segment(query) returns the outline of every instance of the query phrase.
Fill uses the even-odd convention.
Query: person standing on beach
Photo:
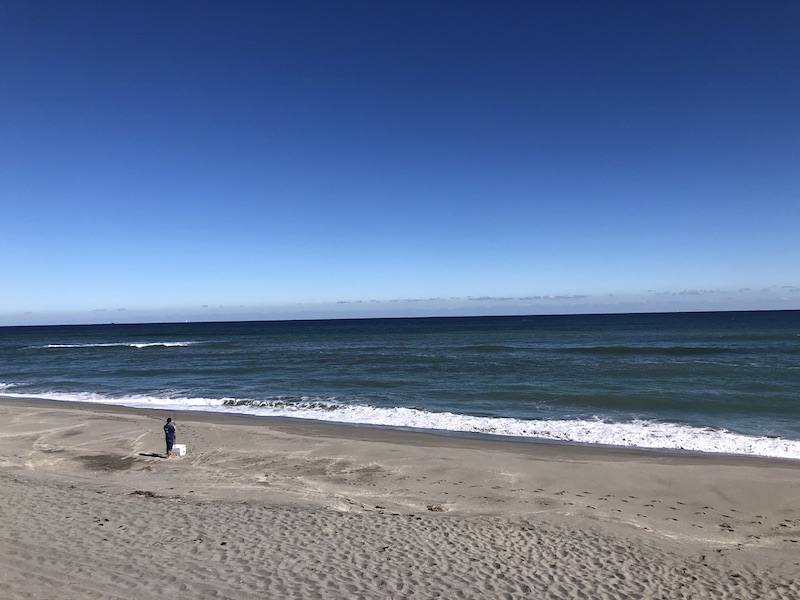
[[[171,418],[167,418],[166,424],[164,426],[167,454],[167,458],[170,458],[172,454],[172,449],[175,441],[176,431],[176,427]]]

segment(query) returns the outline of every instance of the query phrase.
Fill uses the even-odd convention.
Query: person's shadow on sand
[[[146,457],[159,458],[165,459],[168,457],[167,456],[163,454],[153,453],[139,453],[140,456]]]

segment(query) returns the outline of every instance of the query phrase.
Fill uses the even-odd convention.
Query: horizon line
[[[673,310],[615,312],[559,313],[532,313],[528,314],[442,315],[366,317],[353,316],[349,317],[283,318],[263,319],[180,320],[85,323],[68,323],[0,325],[0,329],[48,327],[92,327],[115,326],[228,324],[243,323],[278,323],[301,322],[347,321],[410,320],[478,319],[552,318],[605,316],[618,317],[641,315],[710,314],[773,313],[800,312],[800,307],[791,309],[773,309]]]

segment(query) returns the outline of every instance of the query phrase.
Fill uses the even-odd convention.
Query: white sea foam
[[[269,417],[280,417],[354,424],[481,434],[624,447],[702,452],[790,459],[800,459],[800,441],[781,438],[746,435],[731,431],[649,420],[634,420],[626,422],[610,422],[602,419],[560,420],[529,420],[472,416],[447,412],[432,412],[410,408],[382,408],[360,405],[346,405],[331,399],[298,398],[263,401],[201,397],[132,395],[121,398],[114,398],[94,393],[71,394],[59,393],[35,394],[12,392],[14,384],[0,384],[0,392],[7,397],[36,398],[170,410],[224,412]]]
[[[118,343],[98,343],[76,344],[51,344],[33,347],[35,349],[43,348],[48,349],[83,348],[125,347],[137,348],[158,347],[183,347],[195,344],[198,342],[188,341],[180,341],[178,342],[140,342]]]

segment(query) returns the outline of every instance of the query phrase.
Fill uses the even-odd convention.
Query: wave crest
[[[30,349],[67,349],[96,348],[123,347],[142,349],[140,348],[161,347],[184,347],[196,344],[199,342],[187,341],[178,341],[174,342],[127,342],[105,343],[66,344],[49,344],[41,346],[30,347]]]

